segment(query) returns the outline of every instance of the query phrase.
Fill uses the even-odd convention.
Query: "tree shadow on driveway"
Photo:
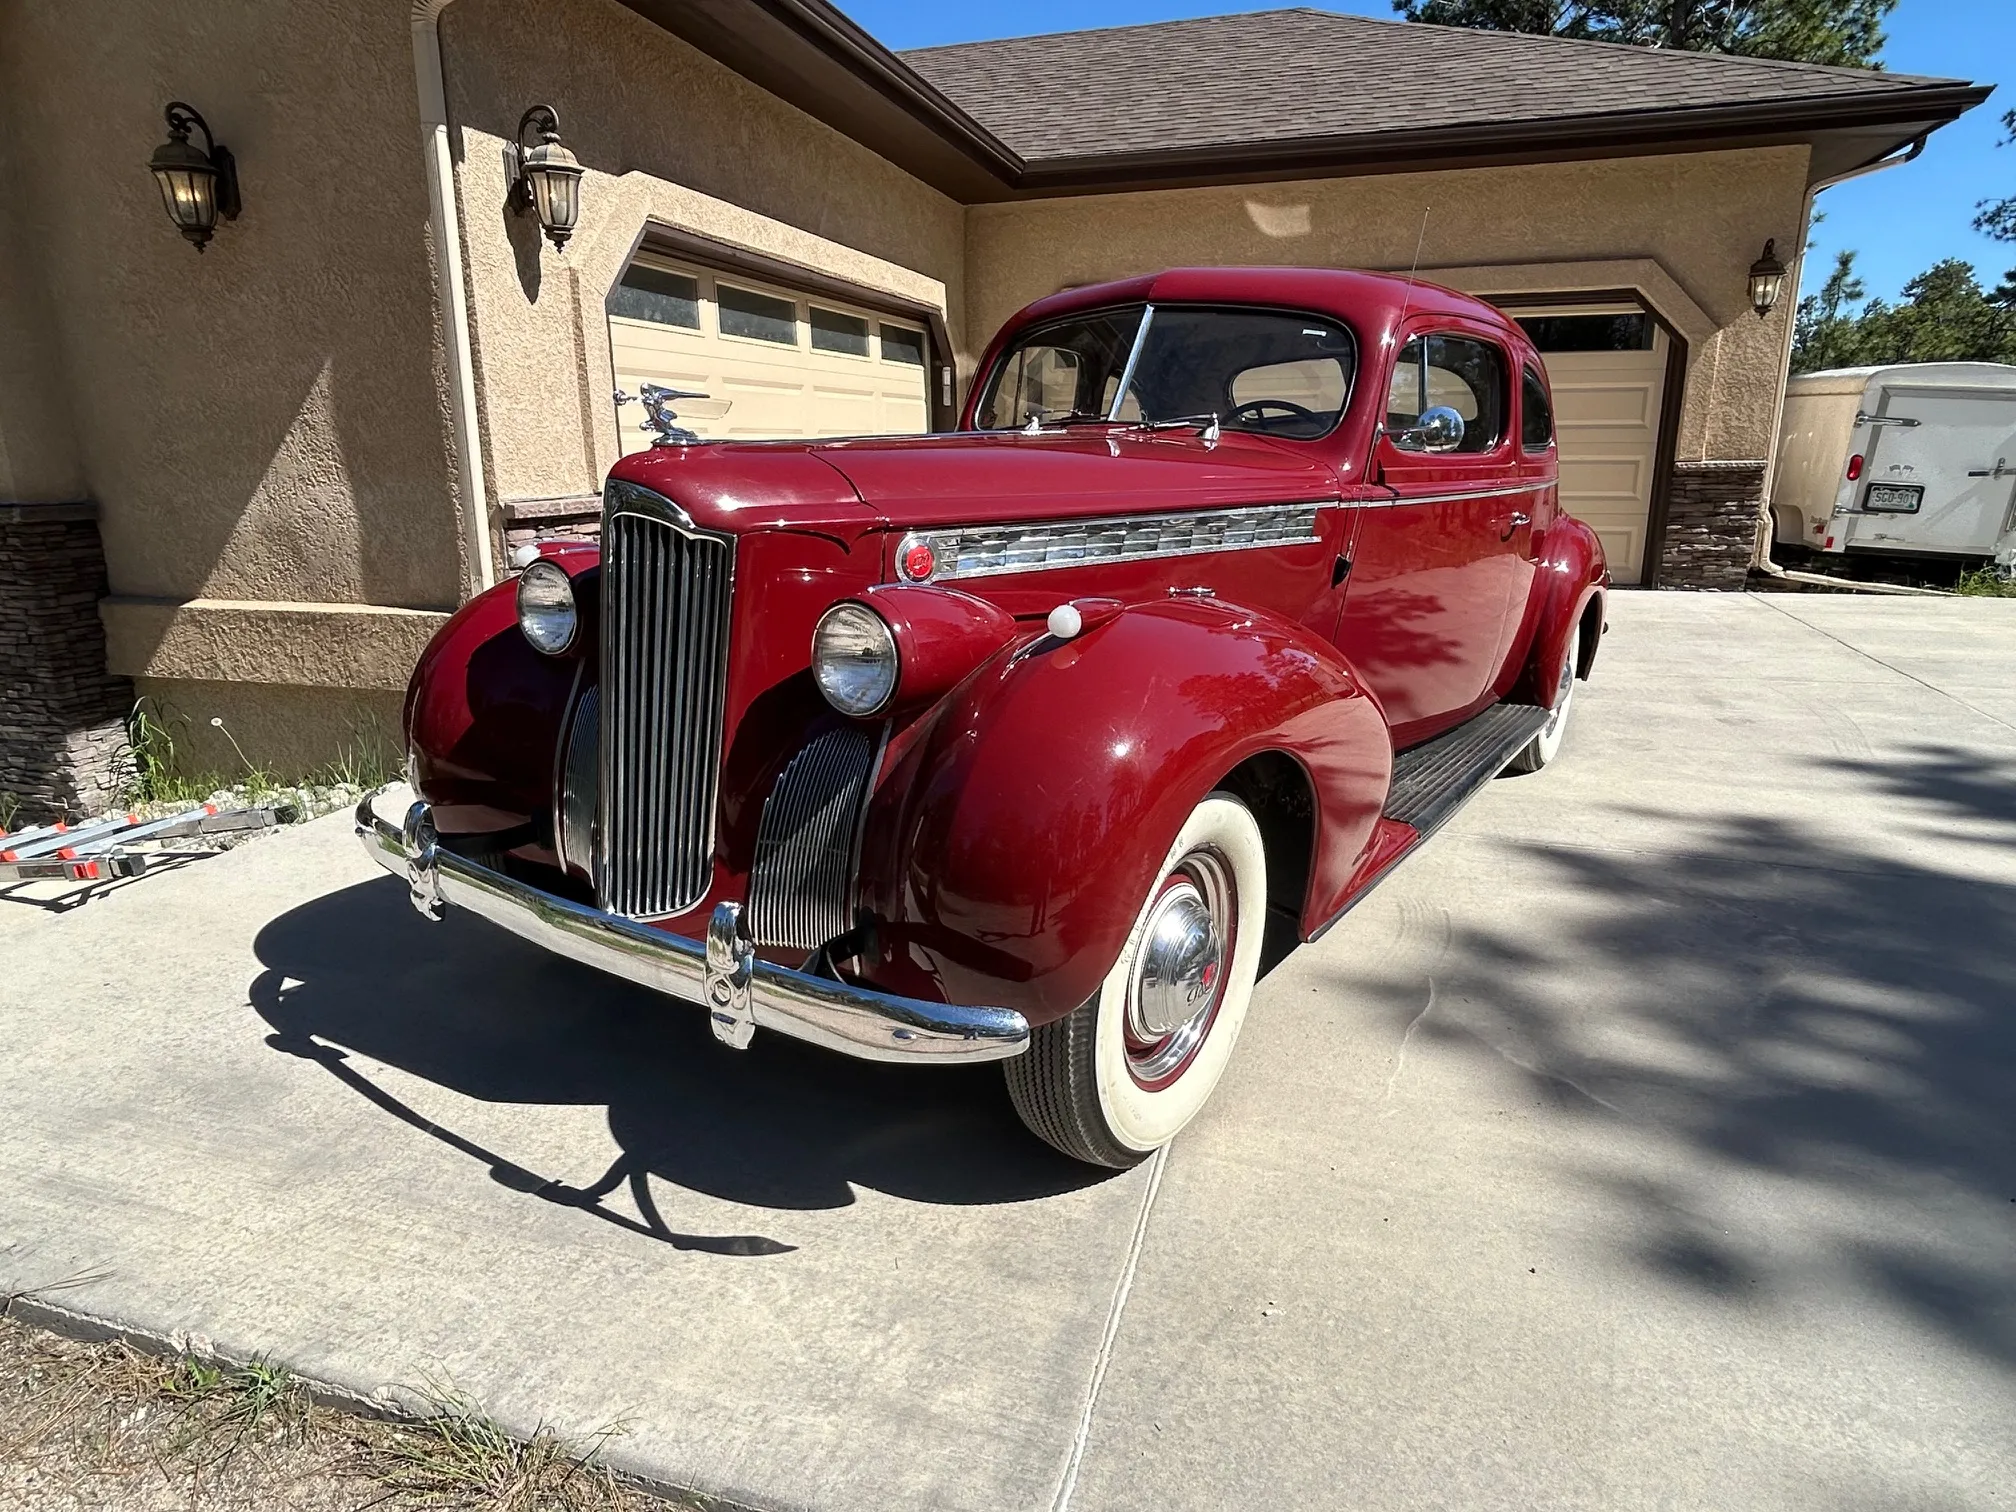
[[[919,1067],[863,1062],[762,1033],[748,1052],[715,1043],[701,1011],[560,958],[452,909],[438,924],[417,917],[400,882],[387,877],[312,900],[269,923],[254,944],[265,970],[250,987],[250,1003],[272,1028],[271,1046],[316,1062],[382,1111],[487,1165],[498,1182],[684,1247],[736,1254],[776,1253],[786,1247],[759,1236],[708,1237],[673,1233],[658,1216],[647,1178],[751,1206],[795,1211],[847,1206],[857,1185],[922,1203],[963,1204],[1026,1201],[1080,1188],[1105,1176],[1051,1151],[1022,1129],[995,1066]],[[349,1053],[377,1060],[481,1102],[605,1107],[619,1155],[608,1170],[577,1184],[533,1172],[420,1114],[351,1063]],[[602,1207],[601,1199],[627,1185],[643,1222]]]
[[[1939,747],[1879,759],[1815,762],[1817,782],[1834,784],[1841,799],[1827,822],[1698,816],[1675,835],[1667,813],[1642,850],[1508,843],[1520,875],[1545,874],[1550,918],[1544,926],[1459,928],[1435,974],[1445,1003],[1418,1033],[1454,1052],[1490,1051],[1523,1078],[1540,1103],[1619,1139],[1565,1143],[1563,1158],[1615,1207],[1604,1235],[1650,1272],[1701,1293],[1766,1307],[1818,1287],[1846,1287],[2004,1372],[2016,1373],[2016,875],[2007,864],[2016,762]],[[1929,861],[1895,854],[1894,830],[1867,824],[1879,808],[1941,841]],[[1420,979],[1391,976],[1377,984],[1384,1014],[1400,1025],[1419,1012]]]

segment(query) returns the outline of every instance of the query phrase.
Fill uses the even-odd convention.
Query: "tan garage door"
[[[1591,526],[1602,540],[1615,582],[1636,583],[1642,581],[1669,337],[1646,313],[1631,307],[1597,309],[1585,307],[1555,311],[1518,311],[1516,317],[1543,356],[1556,409],[1562,500],[1565,509]]]
[[[816,437],[919,433],[928,429],[927,380],[928,339],[922,325],[837,300],[641,253],[607,302],[617,388],[634,396],[644,382],[706,393],[712,400],[679,407],[681,423],[706,439]],[[648,447],[651,435],[640,429],[640,405],[618,405],[619,432],[625,453]]]

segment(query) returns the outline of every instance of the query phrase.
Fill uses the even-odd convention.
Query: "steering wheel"
[[[1317,412],[1292,401],[1276,398],[1262,398],[1238,404],[1227,416],[1226,423],[1237,423],[1245,416],[1256,426],[1266,428],[1269,424],[1263,413],[1268,410],[1280,410],[1287,421],[1318,420]]]

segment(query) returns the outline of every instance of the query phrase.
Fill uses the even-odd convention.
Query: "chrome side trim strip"
[[[375,793],[358,805],[354,826],[367,854],[384,869],[407,880],[418,905],[425,903],[435,918],[444,904],[462,908],[549,951],[707,1009],[713,1022],[707,946],[700,941],[672,934],[537,890],[439,847],[426,804],[413,803],[403,828],[377,813]],[[716,961],[711,980],[725,984],[730,1030],[745,1007],[753,1028],[768,1029],[858,1058],[889,1062],[961,1063],[1006,1059],[1026,1050],[1030,1031],[1024,1015],[1006,1008],[948,1005],[904,998],[746,958],[732,919],[716,912]]]
[[[1381,509],[1522,495],[1538,492],[1557,486],[1554,482],[1538,482],[1518,485],[1447,493],[1382,499],[1337,501],[1325,507],[1347,509]]]
[[[1199,511],[1110,517],[1016,525],[989,525],[918,531],[905,540],[930,545],[936,565],[926,581],[936,582],[1111,562],[1148,560],[1316,542],[1316,518],[1325,500]]]

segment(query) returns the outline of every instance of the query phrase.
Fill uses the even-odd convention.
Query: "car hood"
[[[960,524],[1028,518],[1052,519],[1327,499],[1339,494],[1335,477],[1320,461],[1284,444],[1232,433],[1208,444],[1193,431],[1146,433],[1092,427],[1035,435],[1018,432],[965,433],[909,438],[834,441],[819,445],[816,455],[847,478],[863,502],[891,525]]]
[[[610,476],[642,485],[676,502],[702,527],[739,534],[766,529],[810,529],[851,539],[876,529],[1156,512],[1337,498],[1338,483],[1328,467],[1299,447],[1232,432],[1209,444],[1192,431],[1145,433],[1092,427],[1037,434],[1006,432],[824,441],[724,442],[654,449],[622,458]]]

